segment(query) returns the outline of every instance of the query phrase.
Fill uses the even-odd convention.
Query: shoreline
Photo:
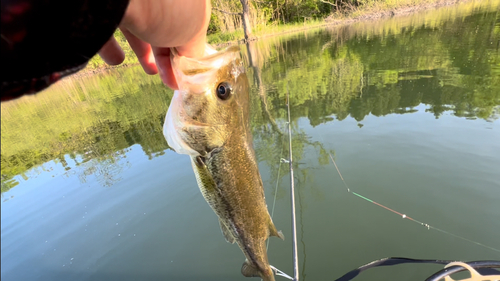
[[[384,9],[377,11],[370,11],[371,8],[367,8],[366,10],[360,9],[362,13],[361,15],[352,17],[348,16],[341,19],[337,19],[333,18],[333,14],[322,20],[325,22],[321,24],[305,26],[301,28],[293,28],[293,29],[265,34],[259,36],[255,36],[247,41],[253,42],[262,39],[285,34],[303,31],[317,28],[341,26],[343,25],[347,25],[363,21],[371,21],[400,16],[406,16],[411,14],[428,10],[435,8],[440,8],[465,3],[472,0],[435,0],[434,2],[428,3],[424,3],[408,6],[400,6],[402,7]],[[222,47],[234,44],[243,44],[247,42],[245,39],[241,39],[234,41],[230,41],[217,44],[214,44],[215,47]]]
[[[345,18],[335,18],[335,14],[330,14],[327,18],[323,19],[323,23],[319,24],[307,25],[305,23],[303,27],[295,27],[289,26],[291,29],[281,31],[265,33],[261,35],[255,35],[248,40],[244,39],[241,39],[214,44],[211,45],[216,48],[220,48],[236,44],[244,44],[248,41],[251,42],[271,37],[297,32],[318,28],[332,27],[346,25],[364,21],[371,21],[400,16],[406,16],[414,13],[465,3],[472,0],[434,0],[429,3],[423,3],[412,5],[403,5],[399,7],[391,8],[387,7],[378,9],[373,7],[361,8],[359,10],[350,12],[351,15],[347,14]],[[139,62],[133,63],[126,63],[114,66],[107,65],[105,63],[95,68],[89,68],[88,66],[82,70],[68,77],[79,78],[86,77],[91,75],[98,74],[115,69],[137,65]],[[362,14],[355,16],[350,16],[354,13],[359,12]],[[282,25],[282,27],[286,29],[288,25]]]

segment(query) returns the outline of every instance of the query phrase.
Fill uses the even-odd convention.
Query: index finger
[[[178,85],[174,75],[170,58],[170,48],[163,48],[153,47],[152,49],[159,72],[160,77],[165,85],[177,91]]]
[[[151,46],[134,35],[131,32],[124,28],[120,28],[120,29],[127,40],[130,46],[136,55],[142,67],[147,74],[153,75],[158,73],[158,70],[155,64],[155,61]]]

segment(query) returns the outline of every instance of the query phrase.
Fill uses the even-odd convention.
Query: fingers
[[[210,0],[172,0],[168,1],[148,0],[130,0],[129,5],[122,21],[120,25],[142,40],[154,46],[163,47],[169,47],[182,46],[189,42],[192,38],[196,37],[201,33],[206,33],[211,13],[211,4]]]
[[[162,80],[164,84],[173,89],[177,91],[178,86],[173,70],[170,57],[170,48],[153,47],[153,51],[156,63]],[[200,32],[184,45],[176,47],[177,52],[178,51],[179,55],[194,58],[200,58],[205,56],[206,29]]]
[[[147,43],[141,40],[127,30],[121,27],[121,30],[128,42],[130,46],[136,55],[142,67],[147,74],[153,75],[159,73],[156,65],[154,55],[151,46]]]
[[[112,36],[107,42],[101,49],[99,52],[100,57],[108,64],[111,65],[117,65],[123,62],[124,58],[125,60],[125,55],[118,43],[113,36]]]
[[[153,47],[153,51],[156,63],[162,80],[164,84],[173,89],[176,90],[178,89],[178,85],[174,75],[170,57],[170,48],[163,48]],[[179,55],[194,58],[200,58],[205,56],[205,49],[206,35],[204,34],[195,38],[187,44],[176,48],[179,54]]]
[[[176,90],[178,89],[178,85],[175,78],[172,67],[170,57],[170,48],[161,48],[153,47],[153,51],[156,63],[157,64],[160,76],[164,84],[173,89]]]
[[[206,1],[205,5],[206,5],[204,12],[204,17],[202,17],[202,23],[198,31],[185,43],[181,45],[176,47],[176,49],[180,55],[193,58],[200,58],[205,56],[206,35],[211,13],[211,5],[210,1]]]
[[[187,0],[161,1],[149,0],[131,0],[120,26],[122,31],[146,73],[151,74],[159,73],[162,80],[167,86],[174,89],[178,88],[174,75],[170,59],[170,47],[176,47],[180,55],[195,58],[204,57],[205,51],[206,33],[210,18],[211,10],[211,0]]]
[[[178,90],[178,85],[174,75],[173,70],[171,63],[170,56],[170,48],[159,48],[153,47],[153,51],[155,55],[156,63],[159,69],[161,79],[167,86],[175,90]],[[200,32],[184,45],[176,47],[177,52],[178,51],[179,55],[194,58],[201,58],[205,56],[206,36],[206,29]]]
[[[146,73],[151,75],[159,73],[163,83],[174,90],[178,88],[172,68],[170,58],[170,48],[165,48],[151,47],[151,45],[143,41],[124,28],[121,28],[121,30],[137,57],[142,67]]]
[[[179,55],[188,57],[193,58],[200,58],[205,56],[206,34],[204,33],[196,37],[186,44],[185,45],[176,47],[177,52],[178,51]]]

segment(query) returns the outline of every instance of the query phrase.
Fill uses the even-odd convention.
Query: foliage
[[[244,37],[242,30],[237,30],[232,32],[217,33],[209,35],[208,34],[207,40],[209,44],[220,44],[226,42],[236,41]]]
[[[380,17],[380,13],[386,13],[395,9],[422,5],[437,4],[443,0],[260,0],[258,1],[250,1],[250,14],[252,29],[261,31],[255,35],[259,36],[280,32],[271,27],[280,26],[282,30],[290,30],[298,27],[297,24],[319,25],[338,20],[342,20],[362,17],[371,14],[372,17]],[[240,37],[229,36],[224,39],[219,34],[229,33],[234,35],[236,30],[242,30],[241,18],[237,13],[241,13],[242,9],[240,0],[231,0],[227,1],[217,0],[212,0],[213,10],[208,35],[219,35],[217,36],[208,38],[218,38],[211,41],[215,43],[226,42],[225,39],[235,41],[239,39],[243,39],[243,31]]]
[[[2,103],[2,130],[1,157],[2,189],[10,188],[12,177],[53,159],[59,159],[65,166],[64,155],[70,155],[73,160],[80,156],[82,163],[95,158],[103,160],[115,157],[117,151],[121,151],[136,143],[140,144],[149,158],[162,152],[168,147],[161,130],[168,103],[172,95],[172,91],[166,88],[158,77],[144,75],[141,67],[137,66],[116,72],[82,78],[70,78],[62,81],[42,93],[6,103]]]

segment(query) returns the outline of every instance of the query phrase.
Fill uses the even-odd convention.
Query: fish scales
[[[267,281],[275,279],[269,264],[265,242],[271,236],[284,237],[276,229],[269,214],[265,200],[262,180],[258,168],[253,147],[249,123],[249,90],[248,81],[239,56],[239,48],[232,47],[217,53],[207,47],[208,56],[200,60],[188,59],[173,52],[172,63],[180,89],[174,93],[165,121],[164,132],[169,146],[179,153],[189,155],[199,188],[203,196],[218,217],[222,233],[227,241],[231,243],[236,242],[246,258],[241,269],[242,275],[260,277]]]

